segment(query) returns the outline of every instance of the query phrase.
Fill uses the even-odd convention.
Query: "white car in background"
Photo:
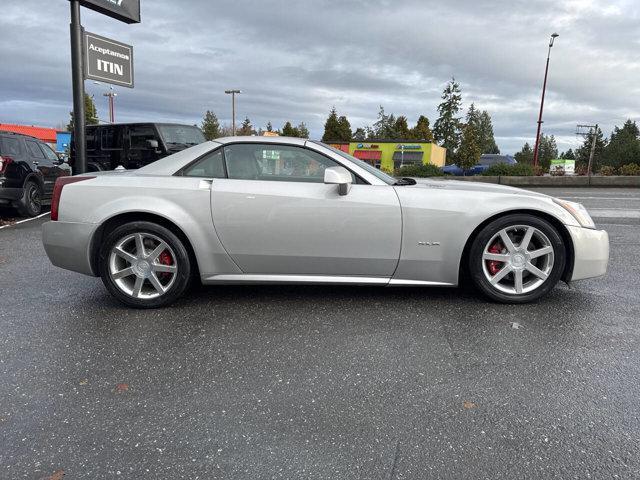
[[[182,295],[193,279],[209,284],[285,283],[390,286],[456,286],[464,270],[482,293],[496,301],[514,303],[532,302],[551,290],[559,280],[573,281],[605,274],[609,252],[608,233],[597,229],[583,206],[541,194],[504,186],[433,180],[419,184],[407,179],[398,180],[357,159],[321,143],[298,138],[270,137],[229,137],[195,146],[135,171],[102,172],[60,179],[55,187],[51,221],[43,225],[43,241],[48,256],[56,266],[98,277],[118,300],[133,307],[149,308],[167,305]]]

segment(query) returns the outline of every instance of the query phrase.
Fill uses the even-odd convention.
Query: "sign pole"
[[[83,37],[80,14],[80,4],[79,0],[70,0],[71,14],[71,22],[70,26],[71,38],[72,78],[73,92],[73,111],[74,129],[73,133],[75,150],[73,168],[75,174],[86,173],[86,141],[85,130],[84,73],[82,57],[82,51]]]

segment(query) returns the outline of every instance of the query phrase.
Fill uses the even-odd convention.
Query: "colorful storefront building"
[[[406,142],[394,140],[372,140],[363,142],[328,142],[332,146],[371,164],[376,167],[389,171],[408,165],[432,164],[440,167],[445,165],[446,157],[446,149],[435,144],[422,142]]]

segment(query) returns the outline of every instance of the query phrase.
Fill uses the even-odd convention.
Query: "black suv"
[[[87,171],[93,171],[112,170],[120,166],[126,169],[136,169],[172,154],[206,141],[202,132],[197,126],[174,124],[146,123],[95,125],[86,127],[87,155]],[[73,165],[73,143],[70,164]]]
[[[67,164],[60,160],[56,153],[46,144],[39,140],[29,136],[8,132],[0,131],[0,205],[10,205],[16,207],[22,216],[37,216],[41,211],[42,205],[50,201],[56,179],[62,176],[71,175],[71,169]]]

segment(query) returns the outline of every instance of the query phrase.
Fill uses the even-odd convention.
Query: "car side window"
[[[184,169],[182,175],[190,177],[215,178],[226,178],[224,164],[222,148],[220,148],[212,152],[211,152],[193,164]]]
[[[59,158],[58,157],[49,146],[44,144],[39,145],[45,155],[50,161],[55,162],[59,162]]]
[[[340,165],[336,162],[316,152],[301,147],[272,144],[246,143],[248,144],[233,144],[224,147],[224,155],[230,180],[236,179],[274,181],[324,183],[324,169]],[[352,173],[354,183],[357,181]]]
[[[123,146],[123,141],[122,128],[116,127],[107,127],[102,129],[102,150],[121,150]]]
[[[156,139],[156,135],[154,129],[149,126],[129,126],[130,145],[131,149],[144,150],[151,148],[147,145],[147,140],[152,140]]]
[[[44,159],[45,157],[37,142],[29,140],[26,140],[27,149],[32,157]]]

